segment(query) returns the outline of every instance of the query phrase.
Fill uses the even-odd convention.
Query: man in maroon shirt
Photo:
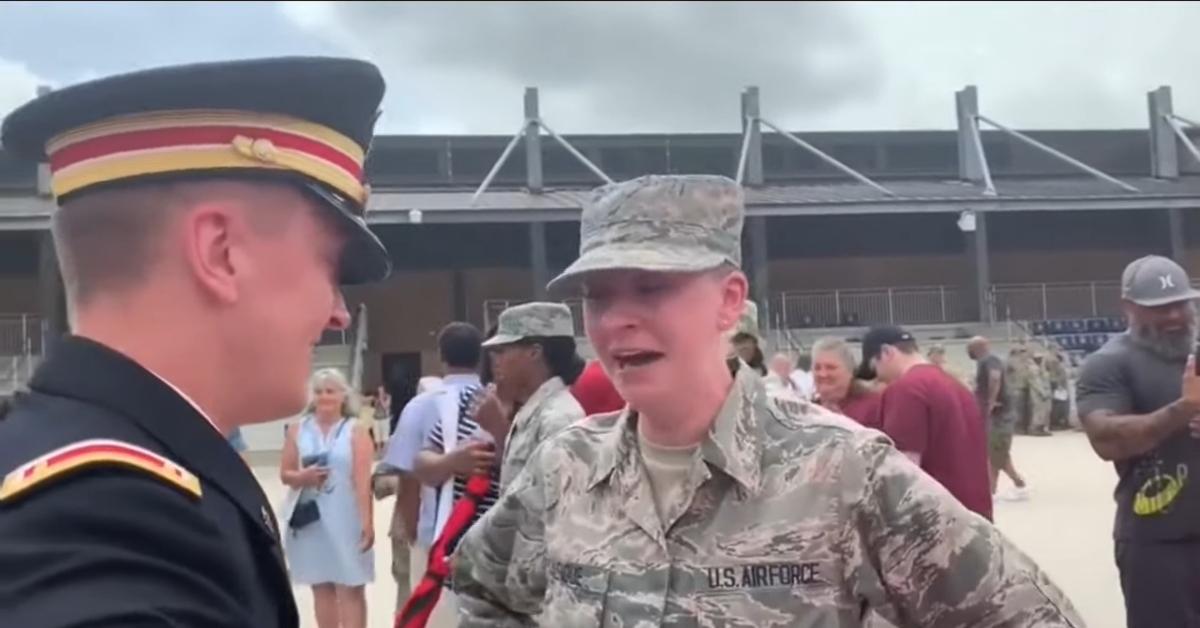
[[[897,447],[971,510],[991,521],[992,512],[986,428],[973,394],[960,382],[922,356],[912,335],[898,327],[878,327],[870,330],[863,340],[863,359],[858,376],[864,379],[876,378],[887,384],[880,403],[881,428],[895,443]]]

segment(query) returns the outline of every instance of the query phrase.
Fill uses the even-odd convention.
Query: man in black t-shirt
[[[1005,372],[1005,363],[991,352],[990,343],[986,337],[978,336],[971,339],[967,346],[968,355],[977,362],[975,394],[981,413],[987,423],[989,461],[991,466],[990,482],[993,495],[996,491],[999,474],[1002,470],[1014,484],[1014,490],[1008,499],[1019,500],[1026,499],[1028,495],[1025,481],[1013,463],[1011,450],[1016,421],[1016,415],[1013,402],[1009,395]]]
[[[1128,628],[1200,628],[1200,486],[1200,441],[1193,437],[1200,427],[1200,382],[1191,353],[1196,340],[1195,301],[1200,296],[1179,264],[1163,257],[1149,256],[1130,263],[1122,277],[1122,299],[1130,330],[1114,338],[1085,361],[1078,385],[1078,410],[1094,449],[1103,459],[1113,461],[1120,476],[1116,490],[1117,512],[1114,532],[1117,565],[1125,598]]]

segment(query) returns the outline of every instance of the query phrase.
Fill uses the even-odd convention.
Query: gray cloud
[[[966,84],[978,83],[985,112],[1009,124],[1029,128],[1144,127],[1145,92],[1163,83],[1175,86],[1176,109],[1200,112],[1200,82],[1190,63],[1200,52],[1193,25],[1200,22],[1199,3],[887,3],[865,2],[825,3],[303,3],[286,3],[284,13],[326,41],[377,61],[387,73],[392,92],[384,128],[409,132],[512,132],[519,121],[522,86],[537,85],[543,89],[543,115],[568,132],[732,131],[738,128],[738,92],[749,83],[762,87],[765,115],[797,129],[954,128],[953,92]]]
[[[513,133],[520,122],[522,91],[527,84],[542,87],[542,116],[563,133],[732,132],[738,130],[738,93],[750,83],[762,87],[764,115],[800,131],[954,127],[953,91],[971,82],[979,86],[983,111],[1009,125],[1027,128],[1138,128],[1146,125],[1145,92],[1165,83],[1174,87],[1176,110],[1200,118],[1200,80],[1191,63],[1200,53],[1194,25],[1200,22],[1200,3],[928,2],[759,3],[755,2],[635,3],[357,3],[307,2],[168,5],[164,3],[16,3],[0,3],[0,114],[27,98],[38,81],[61,85],[89,77],[165,63],[278,54],[347,54],[376,60],[390,79],[381,131],[393,133]]]
[[[285,10],[312,31],[375,60],[383,66],[398,99],[437,110],[415,114],[420,118],[461,120],[466,131],[506,129],[519,123],[521,88],[532,84],[544,89],[544,117],[570,131],[625,130],[727,130],[738,125],[738,92],[749,83],[761,85],[776,103],[798,113],[826,110],[854,99],[869,98],[880,81],[881,63],[849,13],[839,4],[727,3],[562,3],[490,2],[482,3],[340,3],[317,9],[308,3],[289,4]]]

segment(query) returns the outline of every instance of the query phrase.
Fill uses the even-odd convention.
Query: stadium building
[[[547,280],[577,256],[580,205],[597,184],[653,173],[712,173],[737,178],[747,186],[748,218],[743,238],[745,263],[766,327],[776,330],[853,327],[882,322],[916,325],[950,325],[1117,315],[1117,280],[1125,263],[1148,252],[1169,255],[1193,269],[1200,260],[1200,220],[1191,209],[1200,207],[1200,153],[1185,130],[1193,124],[1172,112],[1169,87],[1150,92],[1147,129],[1014,132],[980,112],[974,87],[959,92],[945,131],[781,132],[761,110],[755,87],[742,94],[743,121],[731,120],[729,134],[555,135],[539,114],[536,89],[526,92],[526,125],[519,136],[382,136],[376,139],[366,168],[372,189],[369,222],[393,254],[396,271],[386,283],[346,291],[358,319],[347,333],[329,334],[320,361],[350,365],[364,389],[387,380],[403,395],[420,374],[436,371],[435,331],[456,318],[485,327],[506,304],[541,297]],[[66,329],[61,288],[48,229],[52,206],[42,165],[16,161],[0,151],[0,393],[19,385],[47,346]]]

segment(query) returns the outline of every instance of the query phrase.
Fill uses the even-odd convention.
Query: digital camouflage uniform
[[[1070,384],[1068,372],[1061,355],[1056,351],[1051,351],[1047,356],[1044,363],[1049,377],[1052,397],[1049,422],[1051,429],[1066,429],[1070,427],[1069,416],[1069,388]]]
[[[1051,388],[1050,377],[1046,369],[1044,354],[1039,349],[1029,361],[1028,368],[1029,410],[1030,414],[1029,429],[1030,434],[1044,434],[1049,432],[1049,424],[1051,405]]]
[[[463,627],[539,625],[550,627],[626,626],[794,627],[859,627],[868,608],[903,627],[1083,626],[1071,604],[1037,567],[990,524],[967,509],[893,447],[887,437],[806,402],[790,402],[767,394],[761,379],[737,362],[734,382],[707,435],[695,451],[685,481],[660,516],[638,444],[637,413],[629,408],[572,425],[537,450],[499,503],[464,538],[454,558],[453,576]],[[581,266],[593,271],[605,267],[588,256],[589,247],[599,247],[611,267],[663,270],[661,251],[679,243],[679,260],[688,246],[694,250],[692,265],[673,270],[704,270],[725,259],[737,264],[742,211],[740,187],[722,176],[647,177],[603,189],[584,210]]]
[[[500,477],[501,490],[508,486],[524,466],[536,447],[571,424],[584,418],[585,412],[560,377],[554,376],[543,383],[516,413],[506,439]],[[511,307],[500,313],[496,335],[483,343],[484,347],[499,347],[529,338],[574,337],[574,322],[569,308],[561,303],[534,302]]]
[[[1028,432],[1031,420],[1030,407],[1030,359],[1027,348],[1023,345],[1018,345],[1011,348],[1006,365],[1006,383],[1013,405],[1013,412],[1015,419],[1015,432],[1024,434]]]

